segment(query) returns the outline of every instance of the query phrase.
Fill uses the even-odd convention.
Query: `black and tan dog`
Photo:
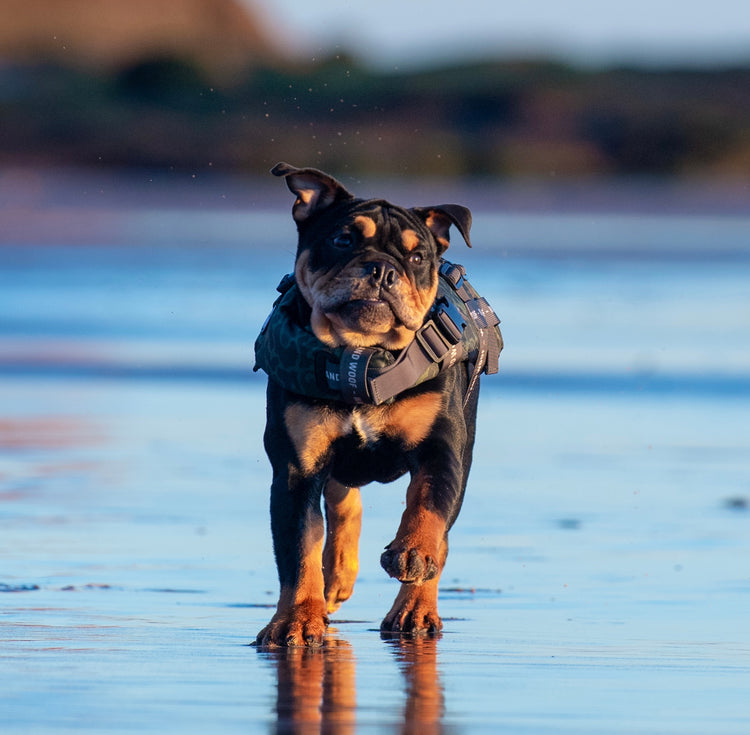
[[[351,596],[358,568],[358,545],[362,510],[359,487],[372,481],[387,482],[410,472],[406,504],[396,536],[383,553],[380,562],[388,574],[402,582],[396,600],[380,626],[383,631],[407,634],[440,631],[442,624],[437,608],[438,582],[448,551],[447,535],[459,512],[472,459],[478,386],[472,379],[473,365],[455,355],[451,365],[444,361],[434,376],[383,401],[327,398],[326,389],[310,392],[277,378],[272,357],[261,366],[269,373],[265,446],[272,465],[271,516],[273,542],[281,588],[277,611],[257,637],[258,646],[321,645],[330,613]],[[411,345],[435,306],[442,256],[449,244],[449,228],[455,226],[469,246],[470,210],[454,205],[406,209],[381,200],[356,200],[337,180],[318,170],[278,164],[271,173],[283,177],[296,199],[292,209],[299,235],[293,285],[284,298],[285,319],[338,359],[343,349],[351,362],[380,350],[399,356]],[[322,363],[304,346],[296,357],[278,356],[278,362],[297,362],[296,371],[311,375]],[[325,520],[320,506],[324,497]]]

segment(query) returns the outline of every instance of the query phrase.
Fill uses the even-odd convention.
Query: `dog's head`
[[[471,211],[457,204],[405,209],[382,200],[357,200],[331,176],[312,168],[299,169],[281,162],[271,170],[274,175],[284,177],[289,188],[297,197],[293,207],[293,217],[298,226],[299,240],[295,266],[295,278],[300,291],[312,310],[311,327],[318,339],[330,346],[376,346],[388,349],[401,349],[409,344],[431,308],[437,292],[440,257],[449,245],[449,228],[454,224],[470,247]]]

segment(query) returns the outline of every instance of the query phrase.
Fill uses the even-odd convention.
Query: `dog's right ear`
[[[307,168],[299,169],[281,161],[270,170],[273,175],[285,178],[288,187],[297,197],[293,206],[292,214],[295,221],[300,224],[317,212],[330,206],[339,201],[353,198],[353,195],[331,176],[314,168]]]

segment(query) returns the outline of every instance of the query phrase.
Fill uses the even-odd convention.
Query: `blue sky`
[[[373,64],[387,68],[420,65],[439,58],[454,59],[504,52],[510,55],[543,53],[586,64],[636,60],[645,63],[720,63],[750,59],[750,7],[746,0],[622,0],[615,2],[584,0],[450,0],[348,0],[248,0],[260,8],[275,27],[281,29],[284,45],[306,57],[338,43]]]

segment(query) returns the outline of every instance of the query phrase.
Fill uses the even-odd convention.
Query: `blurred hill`
[[[264,33],[257,18],[252,16],[247,6],[231,0],[0,0],[0,58],[33,63],[40,61],[52,62],[67,66],[105,70],[117,69],[149,57],[177,57],[192,61],[214,73],[228,73],[243,69],[253,62],[274,57],[273,45]]]
[[[0,164],[42,165],[133,166],[198,172],[209,169],[260,173],[280,159],[355,174],[533,177],[657,176],[750,179],[750,68],[700,69],[581,69],[549,60],[499,60],[405,73],[377,73],[346,54],[335,54],[303,63],[281,53],[282,43],[245,5],[225,0],[0,0]]]

